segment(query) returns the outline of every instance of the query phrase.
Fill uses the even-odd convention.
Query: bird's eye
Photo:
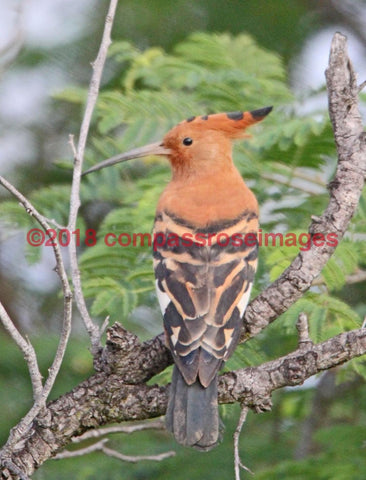
[[[182,143],[186,146],[188,146],[192,145],[193,141],[192,138],[188,137],[187,137],[185,138],[184,138]]]

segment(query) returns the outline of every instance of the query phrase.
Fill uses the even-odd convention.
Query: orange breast
[[[226,220],[235,219],[245,210],[253,211],[253,213],[258,213],[258,207],[256,199],[254,195],[244,182],[237,170],[234,168],[219,175],[207,176],[199,178],[196,177],[171,181],[162,194],[159,200],[157,208],[158,213],[163,210],[168,211],[194,225],[198,227],[203,227],[210,224]]]

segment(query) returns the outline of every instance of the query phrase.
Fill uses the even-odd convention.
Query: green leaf
[[[93,296],[94,300],[92,304],[91,313],[96,316],[105,315],[111,315],[112,321],[120,321],[125,319],[137,305],[137,296],[135,292],[126,286],[109,278],[101,278],[97,279],[91,280],[84,285],[85,294],[87,298]]]

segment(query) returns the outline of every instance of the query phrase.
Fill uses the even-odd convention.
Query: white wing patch
[[[168,294],[164,292],[160,289],[158,285],[158,281],[155,281],[155,284],[157,296],[161,310],[163,317],[164,315],[166,310],[171,300],[168,295]]]
[[[252,290],[252,284],[250,284],[247,290],[242,296],[240,300],[236,306],[239,309],[240,317],[242,317],[245,311],[245,310],[250,298],[251,288]]]

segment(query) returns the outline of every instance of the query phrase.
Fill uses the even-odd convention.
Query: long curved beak
[[[160,141],[155,143],[149,144],[144,146],[133,149],[125,153],[121,154],[115,156],[105,160],[95,165],[82,173],[83,176],[90,173],[112,165],[130,160],[131,159],[143,157],[153,155],[162,155],[166,156],[170,155],[171,151],[165,147],[163,145]]]

